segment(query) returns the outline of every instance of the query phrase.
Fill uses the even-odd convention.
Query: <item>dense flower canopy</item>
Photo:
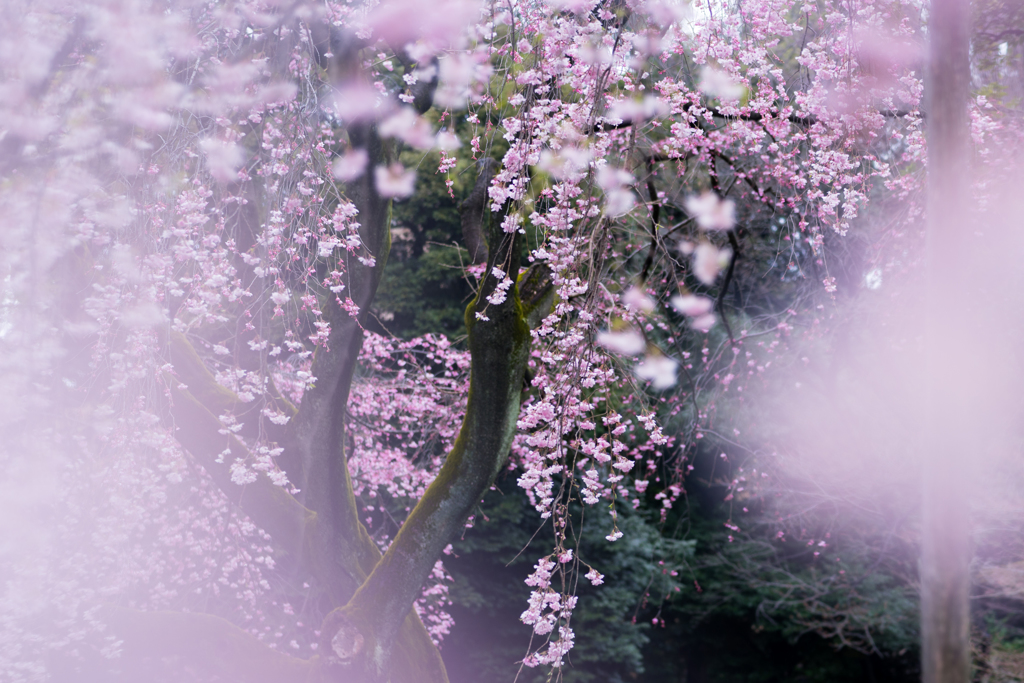
[[[472,0],[291,3],[248,1],[27,0],[9,3],[0,22],[0,226],[0,352],[5,515],[0,670],[6,680],[44,680],[54,652],[77,663],[124,656],[126,644],[105,625],[101,605],[222,614],[267,644],[307,658],[322,650],[319,623],[306,623],[272,580],[282,539],[244,508],[246,493],[268,482],[283,495],[315,508],[317,479],[303,477],[290,440],[319,381],[315,357],[341,357],[339,330],[352,328],[360,345],[341,437],[360,521],[382,552],[460,443],[474,353],[463,341],[432,334],[403,341],[367,331],[374,297],[361,284],[386,262],[388,209],[368,209],[415,195],[418,175],[439,173],[463,208],[467,281],[479,294],[466,322],[475,334],[515,304],[531,327],[527,370],[507,463],[550,531],[529,549],[537,558],[522,619],[537,636],[524,664],[561,666],[576,637],[571,624],[577,580],[610,581],[572,549],[580,510],[614,542],[623,536],[616,515],[652,492],[665,517],[684,493],[690,455],[716,424],[716,405],[755,389],[791,336],[821,336],[837,294],[903,272],[923,221],[922,4],[911,0],[684,2],[676,0],[521,0],[487,4]],[[443,553],[431,558],[415,606],[436,644],[449,631]],[[181,434],[183,396],[193,396],[216,416],[227,446],[205,461]],[[1001,154],[991,140],[1003,131],[985,97],[971,107],[978,158]],[[284,557],[293,595],[327,590],[314,571]],[[453,189],[464,172],[480,178],[479,220]],[[533,274],[549,288],[533,307],[518,304]],[[770,284],[758,284],[754,272],[769,261],[789,265]],[[762,479],[755,471],[728,484],[736,493]],[[730,285],[754,306],[729,308]],[[854,267],[845,259],[852,239],[864,252]]]

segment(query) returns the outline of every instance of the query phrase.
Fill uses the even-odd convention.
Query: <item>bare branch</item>
[[[782,118],[777,116],[766,117],[759,112],[748,112],[737,114],[723,114],[718,108],[708,107],[707,111],[715,118],[727,121],[744,121],[759,122],[771,118]],[[619,130],[629,128],[635,124],[641,124],[645,121],[624,120],[616,124],[601,122],[594,125],[587,133],[592,135],[597,132]],[[904,118],[925,118],[924,113],[904,110],[885,109],[877,112],[884,117],[897,119]],[[806,126],[812,126],[818,122],[818,118],[814,116],[807,116],[787,115],[786,120],[795,125]],[[688,103],[683,108],[684,113],[693,106]]]

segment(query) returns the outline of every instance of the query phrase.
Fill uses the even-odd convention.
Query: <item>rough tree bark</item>
[[[439,474],[409,516],[385,555],[349,602],[326,617],[322,630],[321,649],[330,654],[328,664],[339,672],[357,672],[355,680],[386,681],[397,630],[444,547],[453,539],[504,463],[514,435],[529,348],[530,334],[518,287],[513,287],[508,298],[499,305],[486,303],[499,281],[490,269],[497,264],[510,278],[517,279],[522,238],[519,233],[506,234],[496,227],[491,230],[487,274],[475,300],[465,310],[472,361],[470,387],[467,410],[460,433]],[[485,314],[489,320],[477,320],[477,312]]]
[[[473,189],[468,197],[460,203],[459,208],[464,243],[469,253],[469,257],[472,264],[482,264],[488,260],[487,246],[483,232],[484,217],[488,202],[487,189],[494,174],[496,163],[492,159],[484,157],[478,161],[478,175]]]

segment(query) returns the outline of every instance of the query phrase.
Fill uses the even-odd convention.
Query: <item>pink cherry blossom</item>
[[[374,170],[374,174],[377,190],[383,197],[406,197],[413,194],[415,185],[415,171],[405,169],[402,165],[396,162],[386,167],[377,166]]]
[[[711,97],[717,97],[724,101],[734,102],[740,99],[745,92],[745,88],[735,79],[719,69],[706,65],[701,71],[700,84],[700,89]]]
[[[716,231],[731,230],[735,224],[735,204],[731,199],[722,200],[715,193],[707,192],[699,196],[688,198],[685,203],[686,208],[695,218],[699,227],[705,230]]]
[[[244,154],[241,148],[235,144],[213,138],[207,138],[200,145],[206,155],[209,170],[211,175],[218,181],[222,183],[227,183],[237,180],[237,173],[244,160]]]
[[[681,314],[692,317],[700,317],[710,312],[713,306],[713,301],[709,298],[697,295],[688,294],[686,295],[676,295],[671,298],[670,303]]]
[[[642,353],[646,347],[646,343],[642,335],[632,330],[620,332],[600,332],[597,336],[597,344],[616,353],[633,356]]]
[[[668,389],[677,383],[677,374],[678,362],[672,358],[659,354],[648,354],[641,363],[636,366],[635,373],[641,379],[649,380],[653,389],[658,390]]]
[[[3,158],[0,162],[0,348],[0,433],[16,435],[0,451],[17,485],[1,485],[3,501],[68,512],[46,535],[14,528],[18,552],[6,567],[0,636],[15,655],[0,659],[0,679],[39,671],[74,648],[97,658],[115,657],[119,646],[95,615],[100,602],[120,602],[147,611],[217,609],[255,636],[308,658],[319,644],[302,603],[320,606],[327,592],[310,577],[297,577],[286,601],[272,574],[283,543],[243,511],[259,486],[302,498],[282,434],[327,383],[313,359],[338,358],[337,330],[352,328],[360,341],[341,434],[359,520],[383,552],[439,472],[464,420],[473,357],[457,343],[432,333],[405,341],[369,332],[368,315],[385,320],[387,302],[365,298],[360,272],[380,267],[386,255],[368,235],[375,215],[354,183],[372,167],[376,193],[396,200],[414,195],[416,171],[385,160],[359,136],[380,133],[397,156],[441,150],[436,169],[455,203],[476,159],[496,161],[485,204],[504,237],[528,234],[522,260],[550,276],[553,303],[530,323],[530,390],[515,397],[519,414],[507,462],[539,520],[550,520],[528,550],[536,561],[521,619],[536,637],[524,665],[563,667],[577,636],[570,626],[580,572],[597,587],[606,577],[583,563],[573,537],[580,505],[611,543],[628,533],[616,510],[653,500],[664,520],[685,494],[693,455],[725,427],[729,398],[770,381],[788,347],[817,343],[837,322],[814,306],[831,292],[847,234],[871,244],[867,267],[895,282],[917,273],[909,236],[920,234],[926,150],[916,22],[893,20],[921,8],[872,2],[793,9],[768,0],[691,7],[677,0],[523,2],[490,5],[464,0],[302,4],[130,3],[56,0],[8,13],[1,36]],[[787,288],[801,292],[791,310],[735,317],[687,287],[723,288],[733,254],[726,236],[760,267],[759,249],[771,251]],[[973,191],[984,202],[994,194],[983,168],[1015,168],[1021,134],[993,88],[969,103]],[[409,599],[435,644],[451,629],[446,558],[451,546],[425,562],[422,591]],[[467,281],[487,288],[474,315],[482,325],[519,293],[509,263],[466,266]],[[225,440],[201,466],[170,411],[212,395],[212,438]],[[420,115],[413,107],[437,77],[432,111]],[[190,345],[196,358],[166,352],[172,338]],[[6,519],[38,519],[37,510],[4,509]],[[731,496],[752,485],[738,475],[726,485]],[[755,286],[742,267],[729,285]],[[883,228],[872,221],[898,206]],[[455,131],[470,141],[462,157]],[[734,230],[738,204],[746,230]],[[202,394],[196,375],[213,383]]]
[[[727,265],[731,255],[731,251],[727,249],[719,249],[707,241],[698,243],[693,254],[693,271],[698,280],[707,285],[714,284],[723,265]]]
[[[335,179],[343,182],[347,182],[355,179],[362,175],[366,168],[369,160],[367,152],[363,149],[352,149],[335,159],[332,163],[332,174]]]
[[[640,311],[646,314],[652,313],[655,309],[656,305],[653,299],[639,288],[634,286],[629,288],[622,296],[622,300],[625,305],[636,311]]]

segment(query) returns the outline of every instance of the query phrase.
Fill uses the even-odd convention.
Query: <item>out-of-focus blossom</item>
[[[642,5],[642,11],[646,12],[654,21],[664,27],[667,27],[679,21],[689,18],[691,14],[691,9],[689,3],[682,0],[649,0]]]
[[[697,317],[690,321],[690,326],[694,329],[704,332],[708,331],[717,323],[717,316],[713,313],[709,313]]]
[[[152,328],[166,323],[167,319],[162,309],[156,304],[151,302],[138,305],[125,311],[122,316],[122,321],[128,328]]]
[[[605,211],[606,215],[613,218],[622,216],[628,213],[635,205],[635,198],[632,192],[625,188],[619,188],[606,193],[605,198]]]
[[[440,106],[458,109],[465,108],[471,94],[471,86],[477,76],[478,64],[470,55],[462,54],[450,54],[442,56],[438,63],[438,72],[439,84],[435,94],[435,103]],[[434,73],[424,73],[425,77],[433,77]]]
[[[642,335],[634,330],[629,330],[625,331],[617,332],[610,331],[597,333],[597,344],[615,353],[623,355],[633,356],[638,355],[646,349],[646,343]]]
[[[237,179],[237,174],[244,161],[244,152],[238,145],[215,138],[207,138],[201,142],[201,147],[207,158],[207,167],[210,173],[217,181],[225,184]]]
[[[704,230],[719,231],[726,231],[732,229],[735,224],[735,203],[730,199],[722,200],[714,192],[707,192],[701,195],[687,198],[685,202],[685,206],[688,212],[693,215],[699,227]]]
[[[418,41],[417,59],[422,63],[422,59],[450,46],[462,33],[464,28],[480,14],[480,4],[472,0],[439,0],[427,3],[420,0],[388,0],[377,5],[368,15],[366,22],[376,38],[381,38],[392,45],[401,46]]]
[[[584,148],[568,146],[557,151],[545,150],[541,152],[537,165],[539,169],[550,174],[558,180],[569,180],[575,183],[585,174],[591,159],[591,152]]]
[[[655,304],[654,300],[638,287],[634,286],[629,288],[622,296],[622,301],[633,310],[640,311],[646,314],[652,313],[655,308]]]
[[[635,180],[633,175],[623,169],[605,165],[597,171],[596,178],[597,183],[603,190],[607,191],[619,188],[625,185],[631,185]]]
[[[416,113],[411,107],[403,107],[379,124],[378,132],[385,137],[397,137],[411,146],[422,150],[431,149],[434,145],[435,141],[430,124]]]
[[[354,82],[342,86],[335,92],[333,100],[333,108],[336,115],[347,122],[361,121],[379,115],[382,97],[378,91],[368,84],[360,82]]]
[[[635,199],[629,187],[635,180],[631,174],[623,169],[609,166],[601,166],[596,175],[596,182],[605,192],[605,213],[611,217],[619,217],[629,212],[635,204]]]
[[[621,99],[613,102],[609,108],[606,119],[610,120],[640,122],[669,114],[669,107],[655,96],[649,95],[640,100],[631,98]]]
[[[702,316],[710,312],[713,305],[713,301],[707,297],[689,294],[687,295],[679,295],[673,296],[670,300],[671,305],[681,314],[691,317],[695,317]]]
[[[638,378],[651,381],[652,389],[661,390],[667,389],[675,385],[677,381],[677,374],[678,362],[667,356],[657,353],[646,354],[643,361],[635,367],[634,372]]]
[[[387,167],[379,166],[375,168],[375,178],[377,191],[384,197],[405,197],[413,195],[415,180],[415,171],[406,169],[400,164],[396,162]]]
[[[601,45],[595,45],[587,43],[579,48],[579,59],[584,63],[600,67],[611,63],[612,59],[612,54],[608,47]]]
[[[714,67],[707,66],[702,69],[699,87],[705,94],[719,99],[726,102],[737,102],[745,92],[745,88],[730,75]]]
[[[577,14],[582,14],[591,11],[596,4],[596,0],[548,0],[548,4],[555,9],[567,11]]]
[[[714,283],[721,269],[728,266],[733,251],[729,248],[718,249],[709,242],[702,242],[694,249],[693,268],[694,275],[704,284],[710,285]]]
[[[445,151],[452,151],[458,149],[461,145],[461,143],[456,135],[449,131],[440,131],[436,137],[436,145],[438,149]]]
[[[335,179],[343,182],[347,182],[355,179],[362,175],[365,170],[368,163],[368,155],[365,149],[353,149],[336,158],[332,164],[332,174]]]

